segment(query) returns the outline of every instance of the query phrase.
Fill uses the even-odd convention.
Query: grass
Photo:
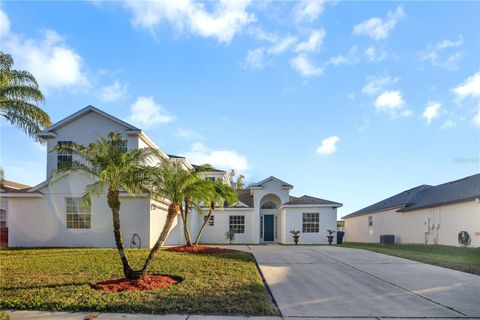
[[[478,275],[480,275],[480,248],[468,248],[448,246],[438,245],[389,245],[365,243],[345,243],[341,246],[347,247],[363,249],[400,257],[443,267],[453,269]]]
[[[107,293],[97,291],[90,288],[89,284],[104,280],[123,276],[120,259],[115,249],[18,249],[18,250],[0,250],[0,309],[28,309],[58,311],[94,311],[138,313],[196,313],[262,315],[271,315],[275,313],[251,253],[240,252],[210,255],[201,255],[161,251],[157,255],[149,273],[176,275],[184,279],[180,284],[154,291]],[[130,259],[135,266],[139,266],[148,254],[147,250],[135,249],[128,252]]]

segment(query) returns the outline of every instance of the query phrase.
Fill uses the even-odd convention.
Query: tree
[[[190,178],[184,189],[184,206],[180,208],[182,220],[184,227],[184,234],[187,247],[192,245],[189,223],[189,217],[193,208],[198,212],[202,212],[202,204],[209,203],[213,193],[214,193],[213,185],[212,181],[205,180],[199,177],[199,173],[211,171],[212,167],[207,164],[205,165],[197,166],[192,170],[188,170]]]
[[[236,173],[234,169],[231,169],[228,173],[229,179],[231,186],[236,188],[237,189],[243,189],[245,188],[245,184],[244,179],[245,181],[245,176],[242,174],[236,176]]]
[[[210,199],[208,212],[204,219],[203,223],[197,234],[194,245],[198,245],[198,244],[203,233],[204,229],[208,222],[216,207],[223,207],[225,203],[230,204],[235,204],[238,200],[236,191],[231,187],[225,184],[220,180],[215,181],[217,182],[210,182],[211,186],[211,189],[207,197]],[[199,214],[204,211],[198,211]]]
[[[118,133],[110,133],[107,138],[101,138],[95,142],[90,144],[86,147],[78,144],[60,145],[55,148],[56,152],[69,153],[76,157],[70,166],[63,166],[53,172],[51,183],[55,183],[58,177],[68,172],[78,172],[95,181],[86,186],[82,201],[90,202],[92,197],[97,197],[106,193],[107,202],[112,214],[114,238],[122,263],[125,277],[131,279],[138,279],[144,277],[158,247],[153,247],[141,270],[134,270],[129,263],[125,249],[121,232],[120,215],[121,203],[119,199],[120,192],[124,191],[130,194],[139,194],[148,192],[151,182],[151,178],[155,169],[147,163],[154,157],[160,157],[159,153],[154,148],[145,148],[126,151],[126,142]]]
[[[37,141],[42,141],[37,135],[42,129],[51,125],[51,120],[47,113],[37,106],[37,103],[44,101],[44,97],[34,76],[27,71],[17,70],[12,70],[14,62],[11,55],[0,52],[0,114],[13,125],[18,127],[25,132],[28,136],[32,137]]]

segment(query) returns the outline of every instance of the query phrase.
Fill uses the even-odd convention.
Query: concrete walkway
[[[480,317],[480,277],[475,275],[363,250],[328,246],[291,246],[270,245],[266,246],[245,246],[237,248],[254,254],[264,277],[281,312],[284,317],[371,317],[375,318],[390,317]]]

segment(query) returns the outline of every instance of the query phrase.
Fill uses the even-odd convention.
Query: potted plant
[[[327,229],[328,234],[327,237],[329,245],[331,245],[333,241],[334,237],[335,230]]]
[[[230,231],[227,231],[225,235],[227,240],[229,240],[229,243],[232,244],[232,242],[235,238],[235,234],[233,230],[228,230]]]
[[[300,231],[298,230],[291,230],[290,233],[292,234],[295,245],[297,245],[298,244]]]

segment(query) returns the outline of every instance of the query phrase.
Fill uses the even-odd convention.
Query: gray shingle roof
[[[286,205],[324,205],[341,206],[342,204],[340,203],[314,197],[306,195],[301,196],[297,198],[298,197],[290,197],[289,201],[284,204]]]
[[[254,196],[250,195],[250,189],[239,189],[235,190],[237,191],[238,200],[243,203],[249,206],[249,207],[253,207],[254,205],[253,197]]]
[[[415,203],[399,210],[401,212],[411,211],[426,208],[434,207],[439,205],[443,205],[473,200],[480,197],[480,174],[476,174],[462,179],[445,183],[428,189],[422,195]]]
[[[404,191],[398,194],[357,211],[343,217],[342,219],[354,217],[385,210],[397,208],[399,212],[403,212],[410,211],[442,205],[472,200],[480,197],[480,174],[476,174],[462,179],[442,184],[437,186],[423,185]]]

